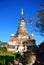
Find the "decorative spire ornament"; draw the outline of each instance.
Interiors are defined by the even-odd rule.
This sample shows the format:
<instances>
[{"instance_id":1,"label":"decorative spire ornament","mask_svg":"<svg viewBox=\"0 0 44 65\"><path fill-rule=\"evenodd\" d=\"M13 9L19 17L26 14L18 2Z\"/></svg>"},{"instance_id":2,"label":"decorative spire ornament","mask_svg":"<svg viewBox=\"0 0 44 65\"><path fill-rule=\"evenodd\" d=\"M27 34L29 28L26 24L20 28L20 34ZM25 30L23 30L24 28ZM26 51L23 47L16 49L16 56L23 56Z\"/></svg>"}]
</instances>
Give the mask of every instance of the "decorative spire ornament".
<instances>
[{"instance_id":1,"label":"decorative spire ornament","mask_svg":"<svg viewBox=\"0 0 44 65\"><path fill-rule=\"evenodd\" d=\"M24 20L24 14L23 9L22 7L21 14L20 20Z\"/></svg>"},{"instance_id":2,"label":"decorative spire ornament","mask_svg":"<svg viewBox=\"0 0 44 65\"><path fill-rule=\"evenodd\" d=\"M24 14L23 9L22 7L21 15L23 15Z\"/></svg>"},{"instance_id":3,"label":"decorative spire ornament","mask_svg":"<svg viewBox=\"0 0 44 65\"><path fill-rule=\"evenodd\" d=\"M28 37L28 33L26 27L26 25L24 21L24 15L23 8L22 8L20 20L19 27L18 25L18 30L16 36L18 36L19 40L21 38L25 38L26 37L27 38Z\"/></svg>"}]
</instances>

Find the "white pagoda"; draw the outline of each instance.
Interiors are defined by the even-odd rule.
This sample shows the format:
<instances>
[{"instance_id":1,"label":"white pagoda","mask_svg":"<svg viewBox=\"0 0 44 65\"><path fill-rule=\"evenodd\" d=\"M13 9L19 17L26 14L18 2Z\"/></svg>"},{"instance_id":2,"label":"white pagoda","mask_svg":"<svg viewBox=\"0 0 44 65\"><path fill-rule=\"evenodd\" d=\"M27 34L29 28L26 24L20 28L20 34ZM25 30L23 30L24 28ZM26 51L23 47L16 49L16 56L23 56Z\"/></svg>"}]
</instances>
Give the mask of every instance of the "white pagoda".
<instances>
[{"instance_id":1,"label":"white pagoda","mask_svg":"<svg viewBox=\"0 0 44 65\"><path fill-rule=\"evenodd\" d=\"M35 46L34 35L33 34L30 36L29 36L27 31L26 26L24 19L24 13L22 8L21 14L20 21L17 32L16 31L16 36L13 32L13 34L11 34L8 44L7 49L8 52L25 52L29 50L27 49L31 48L28 46ZM33 41L34 41L34 42L33 43Z\"/></svg>"}]
</instances>

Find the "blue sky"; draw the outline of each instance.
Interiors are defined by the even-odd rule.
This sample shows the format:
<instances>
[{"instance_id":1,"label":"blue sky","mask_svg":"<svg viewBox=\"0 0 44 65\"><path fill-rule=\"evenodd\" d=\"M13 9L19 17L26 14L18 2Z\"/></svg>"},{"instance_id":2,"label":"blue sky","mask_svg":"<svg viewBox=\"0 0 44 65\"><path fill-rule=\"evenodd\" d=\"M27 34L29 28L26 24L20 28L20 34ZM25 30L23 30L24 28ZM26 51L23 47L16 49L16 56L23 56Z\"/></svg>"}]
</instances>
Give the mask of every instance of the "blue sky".
<instances>
[{"instance_id":1,"label":"blue sky","mask_svg":"<svg viewBox=\"0 0 44 65\"><path fill-rule=\"evenodd\" d=\"M18 27L19 21L20 23L21 10L23 7L24 11L24 17L26 25L28 32L29 36L30 35L33 28L32 25L28 24L30 23L27 24L28 21L29 23L28 18L30 17L35 19L36 21L37 17L37 12L40 8L40 4L44 3L44 0L0 0L0 40L3 41L7 41L7 43L9 39L12 32L14 32L15 35ZM44 41L44 37L43 37L38 34L37 36L36 32L32 32L34 33L34 37L36 41L37 44L40 44L40 42Z\"/></svg>"}]
</instances>

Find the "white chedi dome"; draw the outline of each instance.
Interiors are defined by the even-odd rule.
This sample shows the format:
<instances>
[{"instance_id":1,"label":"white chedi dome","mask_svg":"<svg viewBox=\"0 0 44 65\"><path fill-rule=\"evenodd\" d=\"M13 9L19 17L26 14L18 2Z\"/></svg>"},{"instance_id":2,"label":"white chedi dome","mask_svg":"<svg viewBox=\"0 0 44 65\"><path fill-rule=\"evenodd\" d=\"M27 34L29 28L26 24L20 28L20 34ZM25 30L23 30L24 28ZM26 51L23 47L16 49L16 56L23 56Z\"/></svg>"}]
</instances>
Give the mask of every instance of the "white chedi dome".
<instances>
[{"instance_id":1,"label":"white chedi dome","mask_svg":"<svg viewBox=\"0 0 44 65\"><path fill-rule=\"evenodd\" d=\"M13 32L11 35L11 36L15 36Z\"/></svg>"},{"instance_id":2,"label":"white chedi dome","mask_svg":"<svg viewBox=\"0 0 44 65\"><path fill-rule=\"evenodd\" d=\"M31 32L31 36L34 36L33 32L32 34Z\"/></svg>"}]
</instances>

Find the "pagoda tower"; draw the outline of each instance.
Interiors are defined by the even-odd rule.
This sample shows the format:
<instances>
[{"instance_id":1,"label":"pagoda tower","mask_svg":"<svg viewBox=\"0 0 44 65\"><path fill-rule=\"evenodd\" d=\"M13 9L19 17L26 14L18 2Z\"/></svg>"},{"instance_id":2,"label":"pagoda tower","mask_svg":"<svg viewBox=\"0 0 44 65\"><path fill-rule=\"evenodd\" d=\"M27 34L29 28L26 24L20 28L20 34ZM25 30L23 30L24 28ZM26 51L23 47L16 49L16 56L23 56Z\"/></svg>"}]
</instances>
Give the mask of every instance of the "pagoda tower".
<instances>
[{"instance_id":1,"label":"pagoda tower","mask_svg":"<svg viewBox=\"0 0 44 65\"><path fill-rule=\"evenodd\" d=\"M16 35L20 38L28 38L29 37L28 34L26 27L26 25L24 21L24 18L23 7L21 13L20 22L18 27L17 34Z\"/></svg>"},{"instance_id":2,"label":"pagoda tower","mask_svg":"<svg viewBox=\"0 0 44 65\"><path fill-rule=\"evenodd\" d=\"M33 42L34 39L34 35L33 34L31 36L29 36L26 28L25 20L24 20L24 12L23 12L23 8L22 7L21 16L20 16L20 22L18 26L18 29L16 33L16 35L13 34L11 34L10 38L8 43L7 51L16 52L20 51L19 48L21 48L23 51L27 49L24 49L25 46L27 48L27 45L29 47L29 46L35 45L35 41ZM21 46L21 42L22 42L22 46ZM20 46L21 46L21 47ZM23 50L24 49L24 50Z\"/></svg>"}]
</instances>

